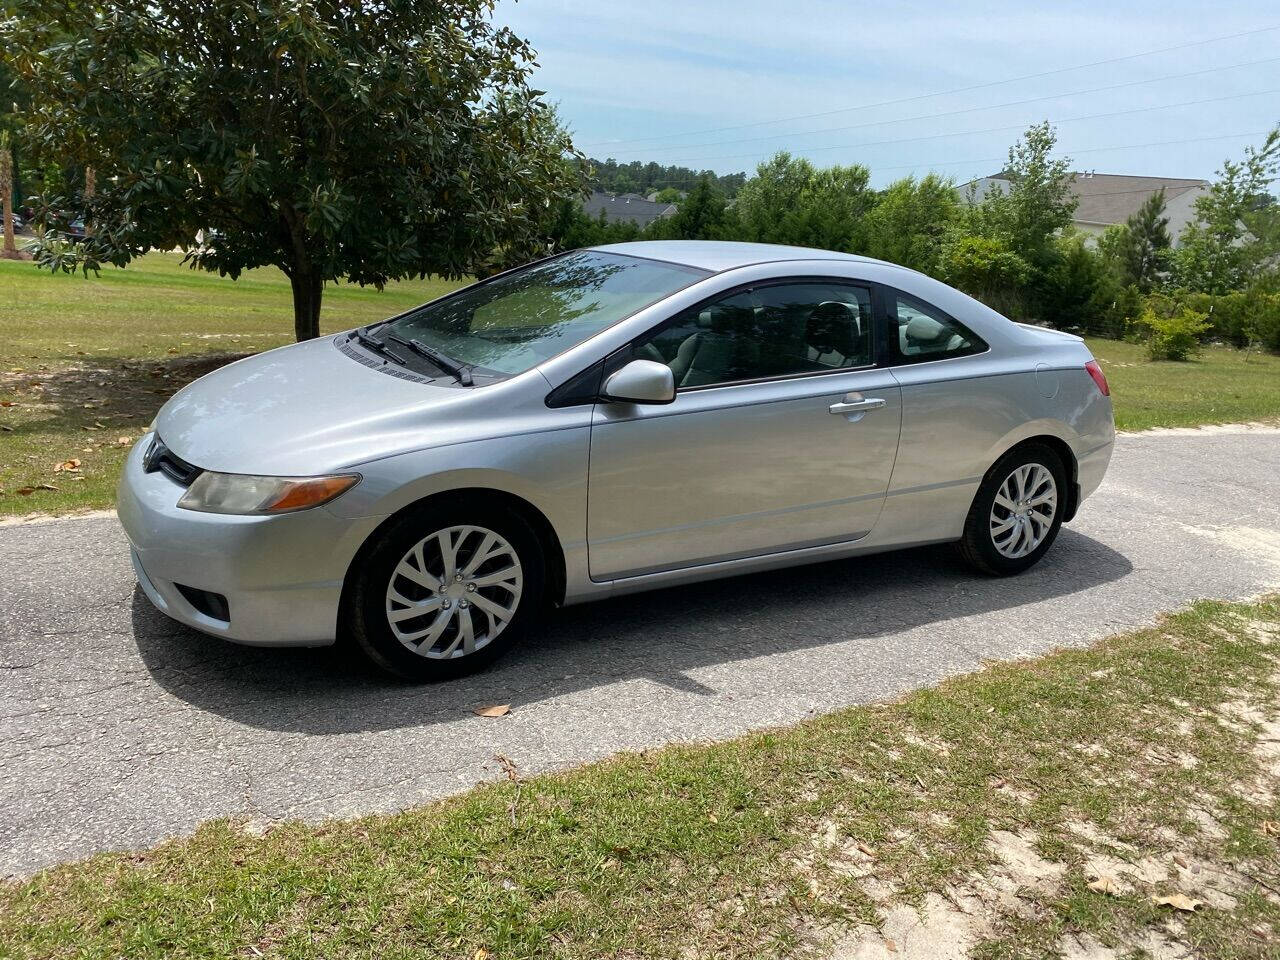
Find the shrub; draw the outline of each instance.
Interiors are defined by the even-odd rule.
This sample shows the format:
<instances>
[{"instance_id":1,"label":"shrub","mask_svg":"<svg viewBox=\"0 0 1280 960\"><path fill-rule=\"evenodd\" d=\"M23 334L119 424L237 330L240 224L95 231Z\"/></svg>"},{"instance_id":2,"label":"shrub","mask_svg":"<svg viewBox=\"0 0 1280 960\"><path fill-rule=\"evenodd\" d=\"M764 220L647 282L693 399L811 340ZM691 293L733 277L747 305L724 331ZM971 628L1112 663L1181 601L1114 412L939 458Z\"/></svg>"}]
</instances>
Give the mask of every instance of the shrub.
<instances>
[{"instance_id":1,"label":"shrub","mask_svg":"<svg viewBox=\"0 0 1280 960\"><path fill-rule=\"evenodd\" d=\"M1139 324L1148 333L1147 348L1150 359L1184 361L1199 350L1201 336L1211 328L1205 315L1185 306L1171 314L1163 315L1148 305L1140 317Z\"/></svg>"},{"instance_id":2,"label":"shrub","mask_svg":"<svg viewBox=\"0 0 1280 960\"><path fill-rule=\"evenodd\" d=\"M1057 239L1036 286L1037 316L1057 329L1114 337L1118 331L1115 316L1124 289L1116 276L1099 254L1086 244L1082 234L1072 233Z\"/></svg>"},{"instance_id":3,"label":"shrub","mask_svg":"<svg viewBox=\"0 0 1280 960\"><path fill-rule=\"evenodd\" d=\"M962 234L952 236L943 249L940 266L943 276L948 282L1007 316L1017 319L1022 311L1021 289L1027 284L1031 271L1027 262L1011 250L1007 242L1001 239Z\"/></svg>"},{"instance_id":4,"label":"shrub","mask_svg":"<svg viewBox=\"0 0 1280 960\"><path fill-rule=\"evenodd\" d=\"M1201 339L1220 339L1239 347L1260 346L1271 351L1280 351L1280 294L1251 289L1217 296L1197 292L1177 291L1170 293L1152 293L1145 298L1145 308L1161 318L1171 318L1184 309L1205 315L1207 327ZM1127 328L1131 339L1143 340L1149 335L1149 327L1139 318Z\"/></svg>"}]
</instances>

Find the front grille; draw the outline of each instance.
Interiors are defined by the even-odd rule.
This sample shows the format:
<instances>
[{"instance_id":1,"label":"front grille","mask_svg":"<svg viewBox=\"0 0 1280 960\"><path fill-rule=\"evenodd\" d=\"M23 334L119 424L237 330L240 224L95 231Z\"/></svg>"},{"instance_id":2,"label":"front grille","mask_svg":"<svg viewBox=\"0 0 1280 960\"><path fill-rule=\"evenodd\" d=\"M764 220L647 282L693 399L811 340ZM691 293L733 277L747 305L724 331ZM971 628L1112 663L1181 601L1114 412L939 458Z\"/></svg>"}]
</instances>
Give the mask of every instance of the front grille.
<instances>
[{"instance_id":1,"label":"front grille","mask_svg":"<svg viewBox=\"0 0 1280 960\"><path fill-rule=\"evenodd\" d=\"M143 463L145 472L154 472L158 470L182 486L188 486L204 471L174 455L157 434L144 456Z\"/></svg>"}]
</instances>

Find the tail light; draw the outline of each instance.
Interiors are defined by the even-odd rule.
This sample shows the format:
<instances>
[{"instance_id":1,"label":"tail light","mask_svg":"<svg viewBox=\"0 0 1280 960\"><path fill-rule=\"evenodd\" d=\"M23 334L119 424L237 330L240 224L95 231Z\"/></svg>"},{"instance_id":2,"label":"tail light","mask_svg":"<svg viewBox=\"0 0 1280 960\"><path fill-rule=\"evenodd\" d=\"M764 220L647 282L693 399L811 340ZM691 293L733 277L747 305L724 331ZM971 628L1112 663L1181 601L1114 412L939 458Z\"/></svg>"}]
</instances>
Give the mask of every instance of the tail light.
<instances>
[{"instance_id":1,"label":"tail light","mask_svg":"<svg viewBox=\"0 0 1280 960\"><path fill-rule=\"evenodd\" d=\"M1085 364L1085 369L1089 374L1102 394L1109 397L1110 393L1109 386L1105 376L1100 366L1096 360L1091 360Z\"/></svg>"}]
</instances>

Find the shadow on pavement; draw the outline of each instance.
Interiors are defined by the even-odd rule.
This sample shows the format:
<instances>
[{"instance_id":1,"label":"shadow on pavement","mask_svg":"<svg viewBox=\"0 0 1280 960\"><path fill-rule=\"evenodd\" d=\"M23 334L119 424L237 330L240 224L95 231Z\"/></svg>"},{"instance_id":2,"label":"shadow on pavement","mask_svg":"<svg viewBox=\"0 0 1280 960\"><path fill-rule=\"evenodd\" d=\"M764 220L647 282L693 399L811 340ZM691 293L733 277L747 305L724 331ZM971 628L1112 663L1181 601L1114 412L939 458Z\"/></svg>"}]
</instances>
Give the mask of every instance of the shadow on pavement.
<instances>
[{"instance_id":1,"label":"shadow on pavement","mask_svg":"<svg viewBox=\"0 0 1280 960\"><path fill-rule=\"evenodd\" d=\"M454 721L480 703L528 704L623 680L644 678L683 690L712 694L687 672L709 666L837 643L862 643L868 657L885 658L884 638L932 623L1000 611L1071 594L1123 578L1133 569L1126 557L1087 537L1064 528L1055 546L1038 566L1018 577L1000 580L977 576L960 564L949 548L926 548L833 562L653 592L564 609L551 615L538 634L481 674L442 684L411 686L377 674L347 647L282 649L240 647L190 630L158 613L137 589L131 607L134 635L143 661L157 682L171 694L203 710L255 727L312 734L337 734ZM966 648L981 658L988 644L992 654L1008 655L1008 644L987 631L966 638ZM854 668L846 646L832 669Z\"/></svg>"}]
</instances>

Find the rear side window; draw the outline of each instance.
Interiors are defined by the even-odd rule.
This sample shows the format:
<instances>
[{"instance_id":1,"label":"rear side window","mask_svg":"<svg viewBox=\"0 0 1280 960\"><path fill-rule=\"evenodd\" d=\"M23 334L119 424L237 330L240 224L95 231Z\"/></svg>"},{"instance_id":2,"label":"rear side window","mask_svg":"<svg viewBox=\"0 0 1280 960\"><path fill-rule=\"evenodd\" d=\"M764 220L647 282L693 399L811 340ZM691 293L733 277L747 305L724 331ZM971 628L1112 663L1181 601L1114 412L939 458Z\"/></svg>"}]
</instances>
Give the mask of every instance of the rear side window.
<instances>
[{"instance_id":1,"label":"rear side window","mask_svg":"<svg viewBox=\"0 0 1280 960\"><path fill-rule=\"evenodd\" d=\"M898 364L937 360L970 355L988 350L988 346L982 339L957 321L938 310L912 298L897 294L894 299L896 328L896 335L889 336Z\"/></svg>"}]
</instances>

